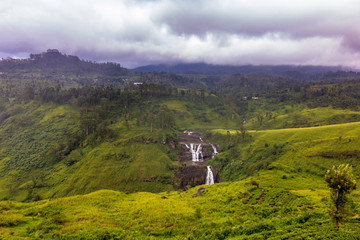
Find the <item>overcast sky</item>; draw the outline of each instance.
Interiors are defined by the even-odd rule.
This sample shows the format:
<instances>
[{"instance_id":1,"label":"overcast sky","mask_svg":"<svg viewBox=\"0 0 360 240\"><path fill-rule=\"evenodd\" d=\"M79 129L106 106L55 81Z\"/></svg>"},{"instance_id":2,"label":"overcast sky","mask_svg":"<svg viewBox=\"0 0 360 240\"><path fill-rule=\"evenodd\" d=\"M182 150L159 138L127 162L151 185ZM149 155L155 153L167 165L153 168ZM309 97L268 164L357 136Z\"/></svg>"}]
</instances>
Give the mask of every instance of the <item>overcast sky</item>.
<instances>
[{"instance_id":1,"label":"overcast sky","mask_svg":"<svg viewBox=\"0 0 360 240\"><path fill-rule=\"evenodd\" d=\"M29 53L43 52L50 48L55 48L66 54L76 55L83 59L98 61L115 61L126 67L133 67L150 64L186 62L204 62L214 64L229 64L233 65L254 64L264 64L339 65L360 68L360 0L303 0L299 1L277 0L126 0L0 0L0 57L28 57Z\"/></svg>"}]
</instances>

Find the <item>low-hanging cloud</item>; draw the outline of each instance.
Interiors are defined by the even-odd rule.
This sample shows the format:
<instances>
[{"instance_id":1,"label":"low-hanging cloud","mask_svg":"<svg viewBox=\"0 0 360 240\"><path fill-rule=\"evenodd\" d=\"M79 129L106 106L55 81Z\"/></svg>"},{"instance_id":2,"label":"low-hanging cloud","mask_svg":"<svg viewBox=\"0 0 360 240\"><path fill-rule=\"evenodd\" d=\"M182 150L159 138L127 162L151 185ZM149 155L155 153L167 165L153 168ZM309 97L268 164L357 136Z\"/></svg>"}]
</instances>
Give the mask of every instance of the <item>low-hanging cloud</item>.
<instances>
[{"instance_id":1,"label":"low-hanging cloud","mask_svg":"<svg viewBox=\"0 0 360 240\"><path fill-rule=\"evenodd\" d=\"M249 1L243 0L183 0L175 1L167 0L139 1L95 0L78 1L68 0L29 0L1 0L0 7L0 56L21 56L33 52L42 52L49 48L57 48L64 53L78 55L82 58L98 61L115 61L129 67L157 63L200 62L237 65L246 64L294 64L339 65L360 68L360 27L356 24L360 22L360 3L356 0L330 1L290 1L276 0L272 1L260 0Z\"/></svg>"}]
</instances>

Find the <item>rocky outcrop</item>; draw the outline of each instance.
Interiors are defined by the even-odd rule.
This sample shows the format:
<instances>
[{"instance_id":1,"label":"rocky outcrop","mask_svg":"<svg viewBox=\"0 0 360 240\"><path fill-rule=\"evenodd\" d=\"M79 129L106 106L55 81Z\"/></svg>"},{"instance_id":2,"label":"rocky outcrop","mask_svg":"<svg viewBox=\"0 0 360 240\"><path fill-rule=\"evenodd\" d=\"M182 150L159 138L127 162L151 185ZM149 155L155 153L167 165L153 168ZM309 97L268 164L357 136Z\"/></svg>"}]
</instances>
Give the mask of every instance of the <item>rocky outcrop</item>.
<instances>
[{"instance_id":1,"label":"rocky outcrop","mask_svg":"<svg viewBox=\"0 0 360 240\"><path fill-rule=\"evenodd\" d=\"M189 186L194 187L192 186L200 185L205 183L206 174L207 168L206 170L206 166L197 165L193 165L191 166L181 166L176 173L176 177L180 180L177 187L181 189L186 189L188 185Z\"/></svg>"}]
</instances>

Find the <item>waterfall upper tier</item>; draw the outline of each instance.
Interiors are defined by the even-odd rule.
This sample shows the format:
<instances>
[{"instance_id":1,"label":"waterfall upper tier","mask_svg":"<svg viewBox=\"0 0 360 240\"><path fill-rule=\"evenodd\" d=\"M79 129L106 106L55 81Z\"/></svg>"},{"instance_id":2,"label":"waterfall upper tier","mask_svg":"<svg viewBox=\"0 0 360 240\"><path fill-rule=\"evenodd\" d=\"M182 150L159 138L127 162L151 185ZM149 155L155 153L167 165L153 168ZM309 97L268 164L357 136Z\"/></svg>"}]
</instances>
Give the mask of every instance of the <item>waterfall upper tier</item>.
<instances>
[{"instance_id":1,"label":"waterfall upper tier","mask_svg":"<svg viewBox=\"0 0 360 240\"><path fill-rule=\"evenodd\" d=\"M203 161L202 145L201 144L195 145L197 144L189 143L191 144L186 144L185 143L186 149L187 147L192 155L192 161L195 162Z\"/></svg>"},{"instance_id":2,"label":"waterfall upper tier","mask_svg":"<svg viewBox=\"0 0 360 240\"><path fill-rule=\"evenodd\" d=\"M209 160L213 158L213 149L210 143L181 143L181 149L182 149L179 156L179 160L182 164L183 163L191 164L192 161L195 164L204 164Z\"/></svg>"},{"instance_id":3,"label":"waterfall upper tier","mask_svg":"<svg viewBox=\"0 0 360 240\"><path fill-rule=\"evenodd\" d=\"M201 133L194 131L185 131L179 134L179 143L182 149L179 156L179 161L184 164L191 164L189 165L198 164L206 164L207 161L213 158L213 156L217 154L217 147L213 144L209 143L205 140L201 138Z\"/></svg>"}]
</instances>

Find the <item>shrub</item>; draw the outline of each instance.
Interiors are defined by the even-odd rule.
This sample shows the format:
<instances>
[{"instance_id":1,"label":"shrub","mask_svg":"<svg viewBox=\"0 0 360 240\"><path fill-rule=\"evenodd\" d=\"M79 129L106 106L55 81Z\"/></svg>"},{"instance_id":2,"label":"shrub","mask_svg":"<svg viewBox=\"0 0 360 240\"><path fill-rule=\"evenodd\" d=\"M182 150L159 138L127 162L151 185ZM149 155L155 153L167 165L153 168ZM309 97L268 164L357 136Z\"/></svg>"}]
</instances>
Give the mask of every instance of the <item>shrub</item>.
<instances>
[{"instance_id":1,"label":"shrub","mask_svg":"<svg viewBox=\"0 0 360 240\"><path fill-rule=\"evenodd\" d=\"M352 176L352 171L351 167L347 164L342 164L337 167L333 166L332 169L329 169L325 176L326 183L327 182L331 192L331 199L335 208L335 210L331 212L331 214L335 221L337 229L339 227L339 223L344 219L346 213L345 211L345 207L348 200L347 196L352 190L356 189L356 181L353 175Z\"/></svg>"}]
</instances>

